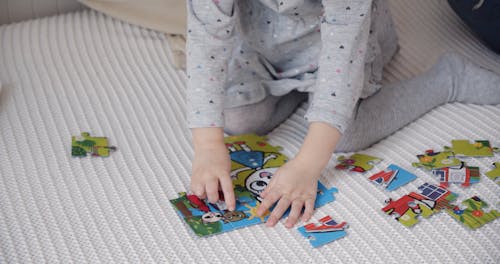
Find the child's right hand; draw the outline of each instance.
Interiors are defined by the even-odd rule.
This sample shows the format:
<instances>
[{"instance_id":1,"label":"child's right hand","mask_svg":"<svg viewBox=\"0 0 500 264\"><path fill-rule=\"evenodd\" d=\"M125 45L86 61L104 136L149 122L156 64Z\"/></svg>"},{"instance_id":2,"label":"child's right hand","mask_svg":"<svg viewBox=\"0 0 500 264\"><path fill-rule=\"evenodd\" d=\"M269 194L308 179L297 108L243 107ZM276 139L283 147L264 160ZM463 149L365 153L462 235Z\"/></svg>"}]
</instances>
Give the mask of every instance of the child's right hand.
<instances>
[{"instance_id":1,"label":"child's right hand","mask_svg":"<svg viewBox=\"0 0 500 264\"><path fill-rule=\"evenodd\" d=\"M193 142L195 153L192 167L191 190L194 194L201 198L208 198L210 203L216 203L219 199L219 187L224 195L224 200L229 210L232 211L235 209L235 197L232 182L230 175L231 163L227 148L224 143L224 136L222 128L193 128Z\"/></svg>"}]
</instances>

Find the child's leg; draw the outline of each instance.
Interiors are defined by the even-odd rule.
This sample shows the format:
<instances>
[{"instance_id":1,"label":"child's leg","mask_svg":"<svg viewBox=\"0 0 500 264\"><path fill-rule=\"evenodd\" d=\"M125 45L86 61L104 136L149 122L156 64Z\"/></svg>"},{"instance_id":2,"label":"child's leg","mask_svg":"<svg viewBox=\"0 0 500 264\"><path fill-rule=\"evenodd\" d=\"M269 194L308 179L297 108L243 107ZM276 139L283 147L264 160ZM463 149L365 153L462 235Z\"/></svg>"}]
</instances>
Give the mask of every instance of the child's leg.
<instances>
[{"instance_id":1,"label":"child's leg","mask_svg":"<svg viewBox=\"0 0 500 264\"><path fill-rule=\"evenodd\" d=\"M475 65L456 54L446 54L428 71L421 75L409 80L396 84L388 85L372 96L361 101L352 123L342 137L336 149L337 152L349 152L366 148L384 138L413 121L437 106L450 102L459 102L477 104L500 104L500 76L490 71Z\"/></svg>"},{"instance_id":2,"label":"child's leg","mask_svg":"<svg viewBox=\"0 0 500 264\"><path fill-rule=\"evenodd\" d=\"M254 104L231 108L224 109L225 123L225 132L232 135L238 134L253 133L263 135L268 133L277 126L283 122L295 111L299 104L307 99L307 93L303 93L294 91L284 96L278 97L269 95L267 98L262 101Z\"/></svg>"}]
</instances>

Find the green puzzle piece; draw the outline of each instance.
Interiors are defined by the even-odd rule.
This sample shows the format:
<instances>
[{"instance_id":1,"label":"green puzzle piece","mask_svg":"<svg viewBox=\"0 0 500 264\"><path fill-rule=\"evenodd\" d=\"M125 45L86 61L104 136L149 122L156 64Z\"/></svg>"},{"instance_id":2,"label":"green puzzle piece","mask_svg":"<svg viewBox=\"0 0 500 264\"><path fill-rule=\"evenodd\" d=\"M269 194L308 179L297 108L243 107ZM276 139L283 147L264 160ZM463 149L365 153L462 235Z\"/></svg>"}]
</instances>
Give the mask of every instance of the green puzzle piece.
<instances>
[{"instance_id":1,"label":"green puzzle piece","mask_svg":"<svg viewBox=\"0 0 500 264\"><path fill-rule=\"evenodd\" d=\"M455 156L468 157L490 157L494 155L493 152L497 152L499 148L492 148L488 140L475 140L472 144L467 140L452 140L452 147L445 147L445 151L452 151Z\"/></svg>"},{"instance_id":2,"label":"green puzzle piece","mask_svg":"<svg viewBox=\"0 0 500 264\"><path fill-rule=\"evenodd\" d=\"M499 185L500 185L500 179L499 181L500 175L500 162L495 162L494 164L493 162L494 169L485 173L488 177Z\"/></svg>"},{"instance_id":3,"label":"green puzzle piece","mask_svg":"<svg viewBox=\"0 0 500 264\"><path fill-rule=\"evenodd\" d=\"M77 157L85 157L89 152L93 156L108 157L111 151L115 151L116 147L108 145L108 141L106 137L91 137L88 132L82 132L80 136L72 136L72 156Z\"/></svg>"},{"instance_id":4,"label":"green puzzle piece","mask_svg":"<svg viewBox=\"0 0 500 264\"><path fill-rule=\"evenodd\" d=\"M364 172L369 170L373 168L373 164L375 164L381 161L383 159L376 157L358 153L356 153L352 155L347 159L346 160L345 156L339 156L337 160L341 162L334 167L337 169L343 170L347 170L349 169L352 171L360 172Z\"/></svg>"},{"instance_id":5,"label":"green puzzle piece","mask_svg":"<svg viewBox=\"0 0 500 264\"><path fill-rule=\"evenodd\" d=\"M482 226L487 223L492 221L500 217L500 213L496 210L492 210L489 212L485 212L484 209L489 205L478 197L474 196L470 198L463 201L462 203L468 207L465 209L460 209L457 205L455 208L446 210L448 214L463 224L467 227L471 229L476 229Z\"/></svg>"},{"instance_id":6,"label":"green puzzle piece","mask_svg":"<svg viewBox=\"0 0 500 264\"><path fill-rule=\"evenodd\" d=\"M420 162L413 162L411 166L418 167L422 167L429 170L436 169L459 166L461 163L460 159L453 158L453 152L449 151L435 152L432 150L427 150L425 154L416 155Z\"/></svg>"}]
</instances>

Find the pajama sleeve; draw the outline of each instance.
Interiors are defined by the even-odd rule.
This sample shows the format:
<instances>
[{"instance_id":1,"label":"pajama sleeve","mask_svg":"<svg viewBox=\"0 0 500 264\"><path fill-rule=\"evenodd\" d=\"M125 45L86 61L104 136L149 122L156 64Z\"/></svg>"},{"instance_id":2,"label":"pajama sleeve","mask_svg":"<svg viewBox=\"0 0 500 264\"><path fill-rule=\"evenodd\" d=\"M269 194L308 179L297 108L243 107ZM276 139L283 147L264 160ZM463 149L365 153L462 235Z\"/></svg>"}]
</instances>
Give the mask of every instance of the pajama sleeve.
<instances>
[{"instance_id":1,"label":"pajama sleeve","mask_svg":"<svg viewBox=\"0 0 500 264\"><path fill-rule=\"evenodd\" d=\"M186 94L187 110L187 123L189 128L204 127L224 127L224 121L223 112L224 104L224 87L227 77L228 61L234 45L234 34L235 20L233 11L234 7L234 0L220 0L216 1L200 0L187 0L187 7L188 13L187 18L188 22L187 33L187 90Z\"/></svg>"},{"instance_id":2,"label":"pajama sleeve","mask_svg":"<svg viewBox=\"0 0 500 264\"><path fill-rule=\"evenodd\" d=\"M310 122L318 121L327 123L336 128L343 134L349 124L355 107L362 91L364 82L364 63L370 27L370 19L372 0L323 0L324 11L323 20L321 24L321 34L322 48L319 63L318 75L315 87L310 100L310 106L305 117Z\"/></svg>"}]
</instances>

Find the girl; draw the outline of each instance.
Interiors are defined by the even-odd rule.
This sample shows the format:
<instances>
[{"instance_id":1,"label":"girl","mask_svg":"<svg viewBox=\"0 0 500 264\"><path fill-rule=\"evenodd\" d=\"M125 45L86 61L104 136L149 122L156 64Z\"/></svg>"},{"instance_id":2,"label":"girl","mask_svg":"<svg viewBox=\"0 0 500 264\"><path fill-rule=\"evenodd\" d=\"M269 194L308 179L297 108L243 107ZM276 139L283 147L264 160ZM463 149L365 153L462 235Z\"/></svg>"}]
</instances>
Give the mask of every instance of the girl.
<instances>
[{"instance_id":1,"label":"girl","mask_svg":"<svg viewBox=\"0 0 500 264\"><path fill-rule=\"evenodd\" d=\"M292 207L285 225L290 228L301 218L305 222L312 216L318 179L334 151L348 152L367 147L397 130L435 107L448 102L458 102L484 104L500 104L500 77L484 69L478 67L453 54L446 55L425 74L405 82L380 89L383 67L397 50L397 40L386 1L380 0L188 0L187 63L188 85L187 96L188 110L187 114L188 126L192 129L194 150L191 189L195 194L213 203L219 201L218 189L222 189L228 208L234 211L235 199L230 176L230 158L223 142L224 132L235 134L254 132L263 135L285 120L303 100L309 99L309 106L305 118L309 123L308 132L297 155L278 170L261 196L263 200L258 210L260 215L277 202L267 222L267 226L274 226L286 210Z\"/></svg>"}]
</instances>

